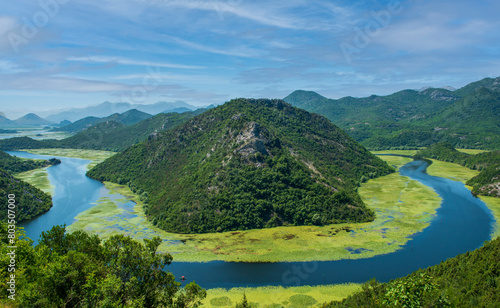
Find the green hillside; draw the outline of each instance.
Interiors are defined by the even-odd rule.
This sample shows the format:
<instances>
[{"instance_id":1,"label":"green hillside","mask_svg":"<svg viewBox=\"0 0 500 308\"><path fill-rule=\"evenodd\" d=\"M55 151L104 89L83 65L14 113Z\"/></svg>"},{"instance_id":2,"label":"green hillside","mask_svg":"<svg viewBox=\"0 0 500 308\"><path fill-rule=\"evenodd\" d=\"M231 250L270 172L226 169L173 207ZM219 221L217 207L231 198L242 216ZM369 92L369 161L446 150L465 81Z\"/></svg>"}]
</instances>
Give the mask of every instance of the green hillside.
<instances>
[{"instance_id":1,"label":"green hillside","mask_svg":"<svg viewBox=\"0 0 500 308\"><path fill-rule=\"evenodd\" d=\"M91 126L96 124L98 120L102 119L101 118L90 116L89 116L64 126L51 129L55 132L60 131L71 133L76 133L81 131Z\"/></svg>"},{"instance_id":2,"label":"green hillside","mask_svg":"<svg viewBox=\"0 0 500 308\"><path fill-rule=\"evenodd\" d=\"M237 99L210 110L169 131L151 136L148 140L106 160L89 171L88 176L103 181L126 183L149 203L146 212L153 223L165 230L183 233L197 233L257 228L291 224L297 225L368 221L373 220L374 213L367 209L356 192L361 177L374 177L390 173L394 170L353 140L324 117L295 108L280 100L257 100Z\"/></svg>"},{"instance_id":3,"label":"green hillside","mask_svg":"<svg viewBox=\"0 0 500 308\"><path fill-rule=\"evenodd\" d=\"M91 127L73 136L60 141L60 147L65 148L89 149L115 151L122 151L129 147L141 142L147 139L149 135L162 131L165 131L177 126L191 118L197 113L193 112L186 112L180 114L176 113L160 114L130 126L125 125L114 121L107 121Z\"/></svg>"},{"instance_id":4,"label":"green hillside","mask_svg":"<svg viewBox=\"0 0 500 308\"><path fill-rule=\"evenodd\" d=\"M110 120L97 124L86 129L75 135L62 140L35 140L28 137L19 137L0 140L0 149L5 150L28 149L53 148L65 148L121 151L133 145L141 142L147 139L150 134L168 130L184 122L205 110L201 109L192 112L160 114L129 126Z\"/></svg>"},{"instance_id":5,"label":"green hillside","mask_svg":"<svg viewBox=\"0 0 500 308\"><path fill-rule=\"evenodd\" d=\"M60 163L60 160L54 158L49 160L37 160L23 159L16 157L14 157L0 150L0 168L6 171L13 173L17 173L45 167L51 165L55 164Z\"/></svg>"},{"instance_id":6,"label":"green hillside","mask_svg":"<svg viewBox=\"0 0 500 308\"><path fill-rule=\"evenodd\" d=\"M135 124L141 121L148 119L152 117L152 115L133 109L125 112L121 114L117 113L111 115L107 117L101 118L92 116L86 117L68 125L61 127L52 129L52 131L62 131L72 133L77 133L89 128L97 124L105 122L112 121L122 124L126 126Z\"/></svg>"},{"instance_id":7,"label":"green hillside","mask_svg":"<svg viewBox=\"0 0 500 308\"><path fill-rule=\"evenodd\" d=\"M12 194L15 195L15 202L16 206L15 211L15 219L16 223L30 220L39 215L49 210L52 206L52 202L51 197L33 186L23 181L16 179L6 171L0 168L0 221L5 222L7 218L8 195Z\"/></svg>"},{"instance_id":8,"label":"green hillside","mask_svg":"<svg viewBox=\"0 0 500 308\"><path fill-rule=\"evenodd\" d=\"M345 97L337 100L325 98L315 92L305 91L295 91L284 99L293 105L326 116L334 123L347 131L355 140L372 149L385 149L393 147L406 147L429 146L437 142L448 142L457 147L500 149L500 77L495 79L489 78L473 83L455 91L430 88L422 91L406 90L386 96L372 96L364 98Z\"/></svg>"},{"instance_id":9,"label":"green hillside","mask_svg":"<svg viewBox=\"0 0 500 308\"><path fill-rule=\"evenodd\" d=\"M482 171L478 175L468 180L466 184L473 187L472 193L475 195L483 195L500 197L500 151L492 151L473 155L464 153L457 151L450 143L437 143L426 149L417 152L416 157L430 158L442 161L456 163L472 169Z\"/></svg>"},{"instance_id":10,"label":"green hillside","mask_svg":"<svg viewBox=\"0 0 500 308\"><path fill-rule=\"evenodd\" d=\"M484 195L489 196L500 197L500 162L483 169L480 174L468 180L466 184L473 187L472 193L476 195Z\"/></svg>"},{"instance_id":11,"label":"green hillside","mask_svg":"<svg viewBox=\"0 0 500 308\"><path fill-rule=\"evenodd\" d=\"M388 307L497 307L500 302L500 238L487 242L484 246L474 251L465 253L423 270L419 270L405 277L394 280L388 283L379 283L373 281L363 284L363 291L350 296L341 302L333 302L322 306L325 307L365 307L369 308Z\"/></svg>"}]
</instances>

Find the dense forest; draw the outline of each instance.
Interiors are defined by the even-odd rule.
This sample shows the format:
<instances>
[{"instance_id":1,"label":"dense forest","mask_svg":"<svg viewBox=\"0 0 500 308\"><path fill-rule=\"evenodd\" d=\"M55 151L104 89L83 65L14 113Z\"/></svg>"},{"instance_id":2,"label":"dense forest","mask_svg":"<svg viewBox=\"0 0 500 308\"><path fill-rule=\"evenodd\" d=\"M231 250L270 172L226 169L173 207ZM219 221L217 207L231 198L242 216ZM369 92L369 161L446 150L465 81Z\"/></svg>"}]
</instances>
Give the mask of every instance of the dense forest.
<instances>
[{"instance_id":1,"label":"dense forest","mask_svg":"<svg viewBox=\"0 0 500 308\"><path fill-rule=\"evenodd\" d=\"M172 262L172 255L158 253L157 248L162 242L161 238L146 239L141 243L122 235L115 235L102 242L97 235L91 236L82 231L68 234L63 226L54 226L50 231L42 232L38 244L33 247L33 242L19 229L17 234L15 272L7 272L10 261L6 224L0 223L0 260L0 303L13 304L17 307L35 308L40 307L91 308L96 307L131 307L158 308L162 307L187 308L200 306L200 302L206 295L206 291L192 282L183 287L170 272L163 269ZM8 299L11 275L15 274L15 300Z\"/></svg>"},{"instance_id":2,"label":"dense forest","mask_svg":"<svg viewBox=\"0 0 500 308\"><path fill-rule=\"evenodd\" d=\"M37 160L23 159L16 157L12 156L5 152L0 150L0 168L13 173L17 173L31 170L46 167L50 165L54 165L60 163L60 160L54 158L47 160Z\"/></svg>"},{"instance_id":3,"label":"dense forest","mask_svg":"<svg viewBox=\"0 0 500 308\"><path fill-rule=\"evenodd\" d=\"M155 225L172 232L197 233L257 228L291 224L297 225L368 221L373 220L375 214L364 205L356 191L362 178L372 178L393 172L392 168L373 155L325 118L291 106L280 100L257 100L237 99L206 112L170 131L150 136L147 141L128 149L98 165L88 172L88 176L98 180L127 184L147 202L146 213Z\"/></svg>"},{"instance_id":4,"label":"dense forest","mask_svg":"<svg viewBox=\"0 0 500 308\"><path fill-rule=\"evenodd\" d=\"M450 143L438 143L426 149L417 152L416 157L430 158L442 161L456 163L472 169L481 171L480 174L468 180L466 184L473 187L472 193L475 195L483 195L500 197L500 151L496 151L486 152L474 155L464 153L457 151Z\"/></svg>"},{"instance_id":5,"label":"dense forest","mask_svg":"<svg viewBox=\"0 0 500 308\"><path fill-rule=\"evenodd\" d=\"M180 113L159 114L131 125L127 125L117 121L111 120L112 116L107 117L111 119L105 121L93 120L93 126L81 128L79 134L60 140L35 140L28 137L18 137L0 140L0 150L32 149L49 148L63 148L86 149L114 151L122 151L131 146L147 139L152 134L159 132L168 130L181 124L204 111L204 109L198 109L197 111ZM80 125L77 125L74 129L80 128ZM76 122L70 125L79 124Z\"/></svg>"},{"instance_id":6,"label":"dense forest","mask_svg":"<svg viewBox=\"0 0 500 308\"><path fill-rule=\"evenodd\" d=\"M64 126L52 129L52 131L62 131L70 133L77 133L82 131L97 124L111 121L119 123L125 126L129 126L152 117L152 115L139 111L136 109L131 109L121 114L115 113L107 117L102 118L91 116L84 118Z\"/></svg>"},{"instance_id":7,"label":"dense forest","mask_svg":"<svg viewBox=\"0 0 500 308\"><path fill-rule=\"evenodd\" d=\"M449 259L429 268L416 271L405 277L399 278L387 283L379 283L374 280L365 283L361 292L350 296L341 302L332 302L322 307L365 307L369 308L388 307L497 307L500 302L500 237L485 243L484 246L474 251L468 252Z\"/></svg>"},{"instance_id":8,"label":"dense forest","mask_svg":"<svg viewBox=\"0 0 500 308\"><path fill-rule=\"evenodd\" d=\"M293 105L325 116L338 126L344 129L356 140L371 149L382 149L429 146L438 142L447 142L456 147L465 148L500 149L500 126L498 120L500 116L500 77L495 79L489 78L473 83L454 91L430 88L421 91L405 90L386 96L378 96L374 95L364 98L347 97L336 100L326 98L314 92L308 91L295 91L284 99Z\"/></svg>"},{"instance_id":9,"label":"dense forest","mask_svg":"<svg viewBox=\"0 0 500 308\"><path fill-rule=\"evenodd\" d=\"M52 201L51 197L42 191L26 182L16 179L8 172L0 168L0 221L6 221L7 217L8 195L12 194L15 195L16 206L15 213L17 223L30 220L39 215L49 210L52 206Z\"/></svg>"},{"instance_id":10,"label":"dense forest","mask_svg":"<svg viewBox=\"0 0 500 308\"><path fill-rule=\"evenodd\" d=\"M48 211L52 206L52 202L51 197L42 191L26 182L14 178L12 174L45 167L51 165L59 164L61 161L55 158L48 160L31 160L14 157L0 150L0 221L6 221L7 215L8 195L11 194L15 195L16 205L15 214L17 223L30 220L39 215Z\"/></svg>"}]
</instances>

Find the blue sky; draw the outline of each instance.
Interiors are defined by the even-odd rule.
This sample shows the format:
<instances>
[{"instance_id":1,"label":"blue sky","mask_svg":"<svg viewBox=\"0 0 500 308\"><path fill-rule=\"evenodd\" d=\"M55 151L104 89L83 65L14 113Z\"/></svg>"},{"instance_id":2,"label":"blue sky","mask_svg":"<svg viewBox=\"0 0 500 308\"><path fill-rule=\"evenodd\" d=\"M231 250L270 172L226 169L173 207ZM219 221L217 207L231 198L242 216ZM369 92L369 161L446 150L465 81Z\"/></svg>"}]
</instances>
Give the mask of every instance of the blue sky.
<instances>
[{"instance_id":1,"label":"blue sky","mask_svg":"<svg viewBox=\"0 0 500 308\"><path fill-rule=\"evenodd\" d=\"M416 89L427 86L448 86L459 87L482 78L500 76L500 1L438 1L415 0L401 1L328 1L166 0L18 0L2 1L0 13L0 110L13 118L29 112L95 105L105 101L124 101L147 104L159 101L183 101L195 105L218 104L237 97L282 98L298 89L313 90L327 97L383 95L407 88Z\"/></svg>"}]
</instances>

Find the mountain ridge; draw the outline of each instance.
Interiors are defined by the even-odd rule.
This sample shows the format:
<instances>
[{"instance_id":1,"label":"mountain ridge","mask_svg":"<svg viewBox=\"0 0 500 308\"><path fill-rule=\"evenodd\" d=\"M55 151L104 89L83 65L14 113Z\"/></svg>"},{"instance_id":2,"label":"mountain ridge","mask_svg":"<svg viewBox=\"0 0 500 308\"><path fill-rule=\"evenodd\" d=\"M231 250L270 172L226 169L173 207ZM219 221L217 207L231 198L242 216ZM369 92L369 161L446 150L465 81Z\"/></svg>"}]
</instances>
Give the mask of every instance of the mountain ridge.
<instances>
[{"instance_id":1,"label":"mountain ridge","mask_svg":"<svg viewBox=\"0 0 500 308\"><path fill-rule=\"evenodd\" d=\"M362 98L346 97L338 99L328 99L315 92L300 90L295 91L283 99L293 105L325 116L337 125L347 131L355 140L372 149L383 149L408 146L413 147L428 146L436 142L449 142L458 147L481 148L495 149L500 148L500 127L496 124L500 118L500 99L496 93L500 93L500 77L496 78L488 78L472 83L454 91L440 88L428 88L420 91L410 90L404 90L385 96L374 95ZM451 117L455 118L455 123L451 122ZM470 120L475 121L475 127Z\"/></svg>"},{"instance_id":2,"label":"mountain ridge","mask_svg":"<svg viewBox=\"0 0 500 308\"><path fill-rule=\"evenodd\" d=\"M88 172L88 176L103 181L110 181L128 185L144 199L148 201L146 213L156 226L172 232L198 233L258 228L290 224L323 224L345 221L368 221L373 219L373 213L365 207L355 190L362 176L374 177L393 172L392 168L370 153L323 117L295 108L281 100L236 99L208 111L169 131L152 135L144 142L134 146L96 166Z\"/></svg>"},{"instance_id":3,"label":"mountain ridge","mask_svg":"<svg viewBox=\"0 0 500 308\"><path fill-rule=\"evenodd\" d=\"M179 108L185 108L192 110L199 108L181 101L173 102L160 102L162 101L152 104L135 104L123 102L118 102L114 103L110 102L104 102L100 104L92 106L77 108L73 108L69 110L59 112L54 114L50 114L45 117L47 120L59 123L60 121L67 120L74 122L83 118L86 117L92 116L101 118L109 116L116 113L123 113L132 109L136 109L139 111L153 115L160 113L165 113L165 111L171 112Z\"/></svg>"}]
</instances>

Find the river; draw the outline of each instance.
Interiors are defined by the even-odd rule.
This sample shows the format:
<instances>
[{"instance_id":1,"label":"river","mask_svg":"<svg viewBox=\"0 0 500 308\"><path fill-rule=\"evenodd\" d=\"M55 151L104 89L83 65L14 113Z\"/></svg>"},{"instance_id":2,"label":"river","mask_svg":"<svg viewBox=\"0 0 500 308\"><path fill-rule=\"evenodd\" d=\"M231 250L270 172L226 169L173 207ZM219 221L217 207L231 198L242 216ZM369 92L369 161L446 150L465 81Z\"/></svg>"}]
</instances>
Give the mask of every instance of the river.
<instances>
[{"instance_id":1,"label":"river","mask_svg":"<svg viewBox=\"0 0 500 308\"><path fill-rule=\"evenodd\" d=\"M407 275L417 269L437 264L446 259L479 247L490 238L495 221L490 211L480 199L473 197L468 189L462 183L426 174L427 163L423 161L413 161L400 168L400 173L433 188L439 195L443 201L429 227L414 235L403 248L393 253L365 259L311 262L250 263L217 261L205 263L174 262L166 268L177 277L186 276L189 282L193 280L204 288L254 287L266 285L277 285L290 286L332 284L352 282L364 282L372 278L385 282L395 278ZM63 163L48 168L49 180L56 187L53 199L54 206L50 211L22 225L30 238L37 239L41 232L50 229L53 225L73 222L76 215L93 206L100 197L108 195L107 189L99 182L85 177L86 165L90 162L74 158L58 157ZM7 152L20 157L46 159L49 157L20 152Z\"/></svg>"}]
</instances>

